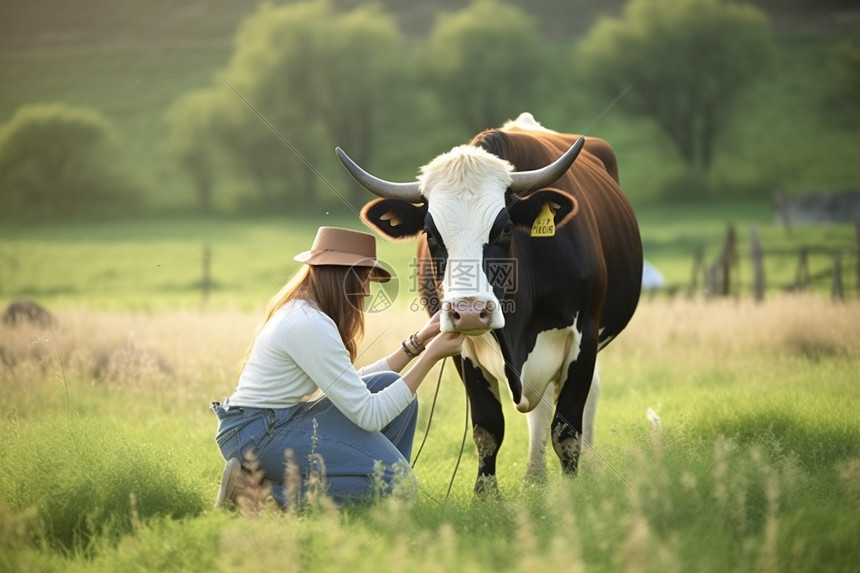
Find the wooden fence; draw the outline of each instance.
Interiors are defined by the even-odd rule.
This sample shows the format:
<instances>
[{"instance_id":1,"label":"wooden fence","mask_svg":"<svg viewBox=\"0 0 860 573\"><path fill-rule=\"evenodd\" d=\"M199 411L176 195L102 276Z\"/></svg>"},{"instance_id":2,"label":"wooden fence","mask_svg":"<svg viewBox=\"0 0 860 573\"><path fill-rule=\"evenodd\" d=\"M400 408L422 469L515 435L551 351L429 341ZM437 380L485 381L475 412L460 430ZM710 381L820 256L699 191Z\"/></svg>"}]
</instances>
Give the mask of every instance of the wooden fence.
<instances>
[{"instance_id":1,"label":"wooden fence","mask_svg":"<svg viewBox=\"0 0 860 573\"><path fill-rule=\"evenodd\" d=\"M752 284L748 287L756 301L762 301L768 288L765 261L766 257L791 257L797 260L794 279L789 284L776 285L780 291L799 292L810 290L815 285L829 280L831 296L835 300L845 300L847 293L844 277L853 263L855 294L860 298L860 221L855 226L855 243L841 248L813 245L791 248L763 248L756 225L749 228L749 255L740 253L737 246L737 237L734 225L728 225L721 251L711 264L707 264L704 247L695 251L690 281L686 284L670 284L658 289L649 289L652 296L658 291L673 297L684 290L690 299L701 292L707 298L743 295L746 287L740 283L741 261L748 258L751 268ZM201 282L201 308L208 309L212 287L211 268L212 251L210 244L203 245ZM831 265L812 274L809 262L811 256L827 257Z\"/></svg>"},{"instance_id":2,"label":"wooden fence","mask_svg":"<svg viewBox=\"0 0 860 573\"><path fill-rule=\"evenodd\" d=\"M714 261L707 264L704 247L696 250L690 280L687 285L669 285L662 290L672 297L684 289L689 298L701 292L708 298L743 295L748 288L756 301L763 300L767 291L775 289L786 292L802 292L827 283L833 300L843 300L850 294L846 288L845 274L854 271L855 296L860 296L860 227L860 221L855 226L855 244L842 247L811 245L790 248L774 247L765 247L760 240L758 228L754 225L749 228L749 253L739 252L736 229L733 224L728 226L721 250ZM784 284L769 285L764 261L775 257L793 258L797 261L793 281ZM745 286L741 282L741 262L748 262L750 268L751 284ZM825 268L810 272L810 257L826 258Z\"/></svg>"}]
</instances>

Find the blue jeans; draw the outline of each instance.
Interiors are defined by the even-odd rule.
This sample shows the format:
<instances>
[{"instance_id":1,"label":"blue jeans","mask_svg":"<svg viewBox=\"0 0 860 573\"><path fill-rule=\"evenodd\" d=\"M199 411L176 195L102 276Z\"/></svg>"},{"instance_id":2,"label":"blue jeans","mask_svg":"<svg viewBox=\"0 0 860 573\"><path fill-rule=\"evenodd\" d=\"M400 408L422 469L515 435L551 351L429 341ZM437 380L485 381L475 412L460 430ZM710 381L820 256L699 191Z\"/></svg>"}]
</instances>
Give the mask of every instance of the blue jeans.
<instances>
[{"instance_id":1,"label":"blue jeans","mask_svg":"<svg viewBox=\"0 0 860 573\"><path fill-rule=\"evenodd\" d=\"M418 412L417 398L381 432L367 432L349 421L326 397L318 400L280 409L225 406L213 401L211 409L219 419L216 441L225 460L235 457L243 461L249 453L258 461L266 479L272 484L272 496L283 506L287 504L284 493L284 484L286 464L285 450L293 450L293 460L301 470L301 488L304 496L307 478L317 469L313 454L319 454L324 462L327 493L339 505L368 498L376 493L389 493L397 471L407 479L414 480L409 465ZM395 372L382 372L363 378L371 392L377 392L399 379ZM378 461L384 464L384 471L374 473ZM379 477L385 484L380 488Z\"/></svg>"}]
</instances>

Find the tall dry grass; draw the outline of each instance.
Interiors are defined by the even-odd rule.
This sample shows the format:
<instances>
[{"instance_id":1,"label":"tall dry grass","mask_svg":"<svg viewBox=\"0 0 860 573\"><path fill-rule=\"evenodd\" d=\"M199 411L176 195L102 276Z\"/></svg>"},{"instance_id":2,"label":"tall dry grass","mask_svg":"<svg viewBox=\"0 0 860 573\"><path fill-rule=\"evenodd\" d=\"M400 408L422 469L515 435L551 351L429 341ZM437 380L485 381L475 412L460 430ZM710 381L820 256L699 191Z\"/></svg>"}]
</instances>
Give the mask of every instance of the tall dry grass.
<instances>
[{"instance_id":1,"label":"tall dry grass","mask_svg":"<svg viewBox=\"0 0 860 573\"><path fill-rule=\"evenodd\" d=\"M256 320L251 314L237 312L205 313L186 311L154 313L124 313L63 310L56 312L57 323L49 328L25 325L14 326L0 325L0 381L8 391L23 399L44 387L44 382L53 381L77 388L92 386L136 395L143 399L168 399L185 407L205 393L226 391L238 372L238 365L245 349L250 342Z\"/></svg>"},{"instance_id":2,"label":"tall dry grass","mask_svg":"<svg viewBox=\"0 0 860 573\"><path fill-rule=\"evenodd\" d=\"M835 303L817 296L794 295L771 299L759 304L750 299L722 299L706 301L686 299L643 301L626 330L610 348L614 360L643 356L665 355L673 360L721 360L732 358L765 355L816 359L832 357L857 358L860 354L860 306L857 302Z\"/></svg>"},{"instance_id":3,"label":"tall dry grass","mask_svg":"<svg viewBox=\"0 0 860 573\"><path fill-rule=\"evenodd\" d=\"M462 388L452 368L446 369L429 441L416 470L421 486L413 503L392 500L359 510L280 513L266 510L252 519L210 512L222 462L213 441L215 423L207 403L230 393L259 315L233 312L96 313L62 309L49 337L43 329L1 327L3 406L0 475L0 554L12 571L32 565L75 570L187 569L199 565L216 570L282 567L289 570L513 571L549 567L575 571L794 570L846 571L855 561L859 506L860 429L856 373L860 364L860 305L793 296L765 301L644 301L627 330L601 354L602 390L593 452L585 456L577 479L561 479L553 454L548 452L549 480L540 488L520 485L528 439L524 418L506 404L507 433L498 464L502 498L478 503L471 492L475 476L474 449L469 439L450 499L444 498L458 455L465 414ZM369 362L395 349L403 337L423 325L425 316L396 309L369 316L360 362ZM420 433L427 422L438 369L421 388ZM62 435L72 427L77 442Z\"/></svg>"}]
</instances>

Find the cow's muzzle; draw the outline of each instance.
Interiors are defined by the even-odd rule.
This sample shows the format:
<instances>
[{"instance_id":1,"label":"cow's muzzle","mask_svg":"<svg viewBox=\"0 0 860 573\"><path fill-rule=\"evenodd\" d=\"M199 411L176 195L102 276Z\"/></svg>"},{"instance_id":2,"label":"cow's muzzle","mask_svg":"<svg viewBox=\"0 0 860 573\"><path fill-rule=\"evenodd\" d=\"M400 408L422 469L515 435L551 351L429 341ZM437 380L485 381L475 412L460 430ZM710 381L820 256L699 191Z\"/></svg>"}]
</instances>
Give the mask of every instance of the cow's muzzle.
<instances>
[{"instance_id":1,"label":"cow's muzzle","mask_svg":"<svg viewBox=\"0 0 860 573\"><path fill-rule=\"evenodd\" d=\"M491 330L500 328L504 326L504 318L497 301L493 300L488 300L472 297L466 297L443 301L442 307L441 328L443 332L458 332L470 336L478 336Z\"/></svg>"}]
</instances>

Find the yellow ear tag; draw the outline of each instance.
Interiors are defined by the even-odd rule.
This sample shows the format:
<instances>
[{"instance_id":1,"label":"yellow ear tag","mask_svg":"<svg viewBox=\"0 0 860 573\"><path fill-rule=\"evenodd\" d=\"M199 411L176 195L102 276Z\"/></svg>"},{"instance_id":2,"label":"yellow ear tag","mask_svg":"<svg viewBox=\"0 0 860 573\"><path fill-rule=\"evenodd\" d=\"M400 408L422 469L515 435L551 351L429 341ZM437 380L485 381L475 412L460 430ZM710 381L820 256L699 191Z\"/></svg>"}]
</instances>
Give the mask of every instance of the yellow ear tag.
<instances>
[{"instance_id":1,"label":"yellow ear tag","mask_svg":"<svg viewBox=\"0 0 860 573\"><path fill-rule=\"evenodd\" d=\"M548 203L544 203L538 215L533 224L531 231L531 237L549 237L555 235L554 215Z\"/></svg>"}]
</instances>

